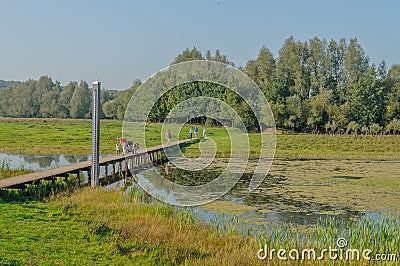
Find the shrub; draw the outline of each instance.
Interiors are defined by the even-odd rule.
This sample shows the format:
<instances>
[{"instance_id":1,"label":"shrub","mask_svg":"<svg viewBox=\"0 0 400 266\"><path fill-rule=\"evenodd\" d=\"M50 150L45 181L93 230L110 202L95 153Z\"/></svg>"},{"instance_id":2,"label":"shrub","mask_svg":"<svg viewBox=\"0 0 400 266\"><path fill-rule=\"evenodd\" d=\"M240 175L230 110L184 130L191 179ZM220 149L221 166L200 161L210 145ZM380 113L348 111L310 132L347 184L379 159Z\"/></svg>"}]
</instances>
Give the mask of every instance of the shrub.
<instances>
[{"instance_id":1,"label":"shrub","mask_svg":"<svg viewBox=\"0 0 400 266\"><path fill-rule=\"evenodd\" d=\"M370 132L370 133L375 135L381 132L382 128L381 126L380 126L376 123L372 123L369 128Z\"/></svg>"},{"instance_id":2,"label":"shrub","mask_svg":"<svg viewBox=\"0 0 400 266\"><path fill-rule=\"evenodd\" d=\"M361 133L366 135L367 134L369 133L369 129L368 126L364 125L361 127Z\"/></svg>"},{"instance_id":3,"label":"shrub","mask_svg":"<svg viewBox=\"0 0 400 266\"><path fill-rule=\"evenodd\" d=\"M359 128L359 124L357 122L353 121L351 121L348 125L346 131L347 134L349 134L349 133L357 135L358 133Z\"/></svg>"},{"instance_id":4,"label":"shrub","mask_svg":"<svg viewBox=\"0 0 400 266\"><path fill-rule=\"evenodd\" d=\"M386 127L386 128L385 132L395 134L400 133L400 121L396 119L393 119Z\"/></svg>"}]
</instances>

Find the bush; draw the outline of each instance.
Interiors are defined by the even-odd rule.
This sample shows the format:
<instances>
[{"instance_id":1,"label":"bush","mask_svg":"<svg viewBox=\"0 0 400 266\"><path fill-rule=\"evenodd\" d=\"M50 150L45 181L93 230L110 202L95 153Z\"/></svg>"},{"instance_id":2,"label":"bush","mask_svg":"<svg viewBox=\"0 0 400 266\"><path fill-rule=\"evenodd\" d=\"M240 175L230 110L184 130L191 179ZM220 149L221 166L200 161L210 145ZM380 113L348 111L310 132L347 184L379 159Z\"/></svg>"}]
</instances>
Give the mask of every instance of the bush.
<instances>
[{"instance_id":1,"label":"bush","mask_svg":"<svg viewBox=\"0 0 400 266\"><path fill-rule=\"evenodd\" d=\"M361 127L361 133L366 135L367 134L369 133L369 129L368 126L364 125Z\"/></svg>"},{"instance_id":2,"label":"bush","mask_svg":"<svg viewBox=\"0 0 400 266\"><path fill-rule=\"evenodd\" d=\"M386 128L385 132L388 133L395 134L400 133L400 121L396 119L393 119L386 127Z\"/></svg>"},{"instance_id":3,"label":"bush","mask_svg":"<svg viewBox=\"0 0 400 266\"><path fill-rule=\"evenodd\" d=\"M371 134L375 135L381 132L382 128L382 127L375 123L372 123L369 128Z\"/></svg>"},{"instance_id":4,"label":"bush","mask_svg":"<svg viewBox=\"0 0 400 266\"><path fill-rule=\"evenodd\" d=\"M347 134L349 134L349 133L357 135L358 133L359 128L359 124L357 122L353 121L351 121L348 125L346 131Z\"/></svg>"}]
</instances>

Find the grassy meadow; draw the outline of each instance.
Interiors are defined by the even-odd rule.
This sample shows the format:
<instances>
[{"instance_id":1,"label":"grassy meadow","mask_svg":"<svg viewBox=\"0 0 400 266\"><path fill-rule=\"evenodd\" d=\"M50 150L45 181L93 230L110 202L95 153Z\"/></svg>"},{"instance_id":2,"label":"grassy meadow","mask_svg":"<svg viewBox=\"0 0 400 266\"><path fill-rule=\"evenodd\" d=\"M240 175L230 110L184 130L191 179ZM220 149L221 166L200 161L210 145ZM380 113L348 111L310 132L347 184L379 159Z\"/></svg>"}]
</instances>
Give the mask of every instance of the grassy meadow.
<instances>
[{"instance_id":1,"label":"grassy meadow","mask_svg":"<svg viewBox=\"0 0 400 266\"><path fill-rule=\"evenodd\" d=\"M91 154L91 120L55 119L0 119L0 152L35 154ZM326 135L304 134L278 134L275 157L291 159L359 159L396 160L400 159L400 135L360 135L356 136L350 135ZM102 154L113 154L117 142L116 138L122 135L122 122L114 120L101 120L100 150ZM207 136L214 139L218 146L217 157L230 157L230 144L227 140L228 136L226 130L221 127L207 127ZM161 124L148 124L146 130L146 145L151 146L160 144L161 130ZM258 134L250 133L249 138L251 146L250 158L257 158L260 145L260 138ZM186 155L191 156L199 155L198 145L192 145L186 149ZM180 139L188 138L189 126L185 126L179 134ZM203 127L200 126L199 136Z\"/></svg>"}]
</instances>

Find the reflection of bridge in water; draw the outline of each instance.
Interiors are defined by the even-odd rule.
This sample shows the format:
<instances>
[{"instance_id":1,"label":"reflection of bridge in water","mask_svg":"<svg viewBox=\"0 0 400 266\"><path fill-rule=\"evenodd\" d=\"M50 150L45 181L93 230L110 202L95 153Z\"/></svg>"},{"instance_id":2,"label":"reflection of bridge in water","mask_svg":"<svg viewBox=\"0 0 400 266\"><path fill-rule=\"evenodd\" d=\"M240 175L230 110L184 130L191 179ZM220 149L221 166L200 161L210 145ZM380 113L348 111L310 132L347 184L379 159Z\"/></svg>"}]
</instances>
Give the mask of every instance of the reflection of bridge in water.
<instances>
[{"instance_id":1,"label":"reflection of bridge in water","mask_svg":"<svg viewBox=\"0 0 400 266\"><path fill-rule=\"evenodd\" d=\"M176 148L180 145L188 142L188 140L181 140L169 144L156 146L145 149L139 149L135 154L119 155L105 157L101 159L99 165L104 168L104 175L99 176L100 184L105 185L113 183L119 180L124 179L149 167L155 164L160 164L165 162L168 160L163 150ZM83 172L87 172L89 183L91 173L92 161L85 161L79 163L63 166L57 168L40 171L4 179L0 179L0 188L25 188L25 184L38 184L42 180L51 180L55 182L57 178L64 178L67 180L70 174L77 175L77 179L78 185L85 185L88 183L82 183L82 178L81 177Z\"/></svg>"}]
</instances>

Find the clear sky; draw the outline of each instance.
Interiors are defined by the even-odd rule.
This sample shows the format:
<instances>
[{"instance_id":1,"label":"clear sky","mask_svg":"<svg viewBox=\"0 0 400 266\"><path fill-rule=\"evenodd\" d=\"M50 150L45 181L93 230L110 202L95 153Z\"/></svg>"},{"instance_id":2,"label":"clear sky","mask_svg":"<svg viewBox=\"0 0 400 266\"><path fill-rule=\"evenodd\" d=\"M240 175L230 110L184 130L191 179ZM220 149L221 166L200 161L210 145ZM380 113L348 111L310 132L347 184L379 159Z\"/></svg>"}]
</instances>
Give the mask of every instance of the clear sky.
<instances>
[{"instance_id":1,"label":"clear sky","mask_svg":"<svg viewBox=\"0 0 400 266\"><path fill-rule=\"evenodd\" d=\"M316 36L320 38L335 39L356 37L374 64L385 60L389 66L400 63L400 36L399 25L400 1L344 0L327 1L322 0L264 1L215 0L179 1L169 0L161 1L136 1L34 0L0 0L0 80L18 80L37 79L42 75L48 75L64 85L71 81L87 80L89 84L97 78L102 81L103 87L111 89L121 89L128 88L136 78L144 80L149 76L170 64L177 54L186 48L196 47L204 53L208 48L212 51L218 49L237 65L243 66L248 60L256 57L261 47L265 44L276 56L285 39L292 35L297 40L305 41Z\"/></svg>"}]
</instances>

